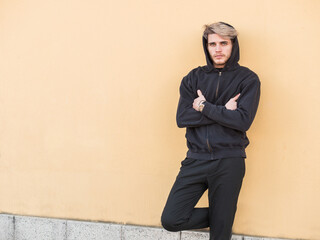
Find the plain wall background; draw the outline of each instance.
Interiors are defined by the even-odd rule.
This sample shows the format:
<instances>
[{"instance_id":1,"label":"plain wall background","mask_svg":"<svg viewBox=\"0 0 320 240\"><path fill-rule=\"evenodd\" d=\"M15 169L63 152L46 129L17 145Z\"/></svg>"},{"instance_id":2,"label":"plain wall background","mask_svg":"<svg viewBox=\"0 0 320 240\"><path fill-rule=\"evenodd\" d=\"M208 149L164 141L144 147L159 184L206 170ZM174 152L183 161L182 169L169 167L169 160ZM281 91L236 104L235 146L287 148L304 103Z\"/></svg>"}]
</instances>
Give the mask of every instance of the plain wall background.
<instances>
[{"instance_id":1,"label":"plain wall background","mask_svg":"<svg viewBox=\"0 0 320 240\"><path fill-rule=\"evenodd\" d=\"M313 239L320 239L319 147L320 143L319 78L320 71L318 64L320 29L320 1L314 0L225 1L201 0L168 1L128 0L119 1L87 0L1 0L0 5L0 212L18 214L160 226L160 215L166 199L186 152L184 129L177 129L175 117L180 81L192 68L205 64L201 38L204 24L224 20L239 30L241 57L240 63L254 70L259 76L262 83L261 103L255 121L248 133L251 143L247 150L247 170L239 200L234 227L234 233L262 236ZM204 196L198 204L205 206L207 202Z\"/></svg>"}]
</instances>

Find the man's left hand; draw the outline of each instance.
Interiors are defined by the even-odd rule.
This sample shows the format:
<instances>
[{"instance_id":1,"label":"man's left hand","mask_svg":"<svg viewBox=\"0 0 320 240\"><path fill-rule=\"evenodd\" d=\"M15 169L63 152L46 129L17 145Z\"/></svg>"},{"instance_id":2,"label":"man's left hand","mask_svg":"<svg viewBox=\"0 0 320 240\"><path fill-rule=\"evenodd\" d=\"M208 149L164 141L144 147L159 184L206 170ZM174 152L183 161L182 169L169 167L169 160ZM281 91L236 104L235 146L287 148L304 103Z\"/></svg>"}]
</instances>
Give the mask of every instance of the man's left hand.
<instances>
[{"instance_id":1,"label":"man's left hand","mask_svg":"<svg viewBox=\"0 0 320 240\"><path fill-rule=\"evenodd\" d=\"M199 106L201 103L202 102L206 101L206 100L201 91L202 90L197 90L198 98L194 99L193 106L193 108L197 111L199 111Z\"/></svg>"}]
</instances>

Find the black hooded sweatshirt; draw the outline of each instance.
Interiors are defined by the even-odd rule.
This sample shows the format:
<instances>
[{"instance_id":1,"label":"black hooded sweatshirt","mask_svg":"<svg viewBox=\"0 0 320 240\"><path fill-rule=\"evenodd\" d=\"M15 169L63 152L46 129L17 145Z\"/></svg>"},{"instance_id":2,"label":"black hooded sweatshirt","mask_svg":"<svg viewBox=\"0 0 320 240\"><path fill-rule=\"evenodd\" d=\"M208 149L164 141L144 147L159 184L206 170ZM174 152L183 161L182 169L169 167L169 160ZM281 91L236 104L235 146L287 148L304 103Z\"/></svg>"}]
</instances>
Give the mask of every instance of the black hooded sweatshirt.
<instances>
[{"instance_id":1,"label":"black hooded sweatshirt","mask_svg":"<svg viewBox=\"0 0 320 240\"><path fill-rule=\"evenodd\" d=\"M239 58L239 46L237 37L232 40L233 45L231 55L224 68L221 70L215 68L209 54L207 47L207 41L203 36L203 46L206 58L207 65L193 69L188 75L183 78L180 88L180 97L176 117L178 127L182 128L186 127L186 136L188 149L187 157L192 158L206 160L235 157L246 157L245 149L249 143L246 133L253 121L257 111L260 95L260 82L258 76L251 70L238 64ZM206 99L205 106L201 112L194 110L192 106L194 99L198 97L197 92L199 88ZM237 110L227 110L225 105L231 98L236 96L240 92L240 96L237 102Z\"/></svg>"}]
</instances>

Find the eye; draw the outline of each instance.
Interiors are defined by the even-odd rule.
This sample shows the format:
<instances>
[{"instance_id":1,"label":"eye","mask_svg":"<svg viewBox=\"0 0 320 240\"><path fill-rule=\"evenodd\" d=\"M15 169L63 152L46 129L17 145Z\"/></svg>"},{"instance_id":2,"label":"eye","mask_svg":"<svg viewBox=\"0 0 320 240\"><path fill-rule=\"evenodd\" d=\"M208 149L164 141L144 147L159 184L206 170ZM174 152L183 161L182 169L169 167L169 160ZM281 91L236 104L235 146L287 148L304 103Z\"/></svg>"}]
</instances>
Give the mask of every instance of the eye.
<instances>
[{"instance_id":1,"label":"eye","mask_svg":"<svg viewBox=\"0 0 320 240\"><path fill-rule=\"evenodd\" d=\"M224 46L228 45L228 42L221 42L221 45Z\"/></svg>"},{"instance_id":2,"label":"eye","mask_svg":"<svg viewBox=\"0 0 320 240\"><path fill-rule=\"evenodd\" d=\"M216 45L216 43L212 42L210 43L209 44L210 47L215 47Z\"/></svg>"}]
</instances>

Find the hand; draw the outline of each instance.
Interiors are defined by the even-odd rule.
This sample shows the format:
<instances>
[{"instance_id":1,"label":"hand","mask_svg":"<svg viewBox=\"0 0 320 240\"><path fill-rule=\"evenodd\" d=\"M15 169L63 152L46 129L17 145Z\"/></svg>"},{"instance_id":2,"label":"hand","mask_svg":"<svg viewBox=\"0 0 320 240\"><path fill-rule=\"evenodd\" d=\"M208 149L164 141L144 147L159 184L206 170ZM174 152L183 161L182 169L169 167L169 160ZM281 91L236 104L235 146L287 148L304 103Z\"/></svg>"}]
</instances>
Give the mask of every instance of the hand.
<instances>
[{"instance_id":1,"label":"hand","mask_svg":"<svg viewBox=\"0 0 320 240\"><path fill-rule=\"evenodd\" d=\"M225 105L225 107L229 110L236 110L237 108L237 102L236 102L240 96L240 93L238 94L234 97L229 100Z\"/></svg>"},{"instance_id":2,"label":"hand","mask_svg":"<svg viewBox=\"0 0 320 240\"><path fill-rule=\"evenodd\" d=\"M199 106L201 103L202 102L206 101L205 97L203 96L201 90L197 90L198 98L194 99L193 106L193 108L197 111L199 111Z\"/></svg>"}]
</instances>

